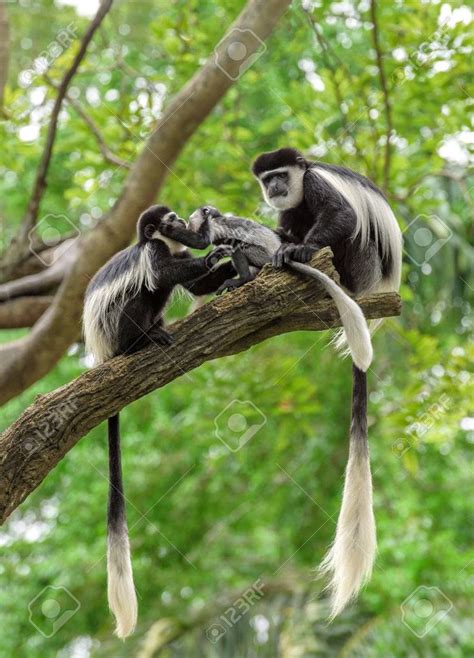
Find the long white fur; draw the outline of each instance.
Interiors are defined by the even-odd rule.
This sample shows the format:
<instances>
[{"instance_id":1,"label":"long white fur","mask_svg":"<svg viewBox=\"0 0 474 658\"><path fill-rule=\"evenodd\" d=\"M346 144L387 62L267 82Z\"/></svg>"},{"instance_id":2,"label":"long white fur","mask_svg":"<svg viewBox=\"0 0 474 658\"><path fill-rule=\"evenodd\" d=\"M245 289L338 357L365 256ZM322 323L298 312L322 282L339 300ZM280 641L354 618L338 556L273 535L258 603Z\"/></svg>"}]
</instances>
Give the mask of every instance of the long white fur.
<instances>
[{"instance_id":1,"label":"long white fur","mask_svg":"<svg viewBox=\"0 0 474 658\"><path fill-rule=\"evenodd\" d=\"M148 243L140 252L139 258L128 271L111 281L96 289L85 298L83 317L83 325L86 350L93 355L94 359L97 364L101 363L113 356L117 347L114 343L112 335L104 333L104 327L111 325L111 329L116 329L116 325L119 321L120 313L126 297L135 295L143 285L149 290L155 290L156 284L151 259L150 246ZM111 332L116 335L116 331Z\"/></svg>"},{"instance_id":2,"label":"long white fur","mask_svg":"<svg viewBox=\"0 0 474 658\"><path fill-rule=\"evenodd\" d=\"M329 277L322 272L310 266L292 261L291 266L292 268L310 277L319 280L335 302L342 322L347 342L353 361L358 368L365 372L369 367L373 357L373 353L370 334L365 316L357 303L338 285Z\"/></svg>"},{"instance_id":3,"label":"long white fur","mask_svg":"<svg viewBox=\"0 0 474 658\"><path fill-rule=\"evenodd\" d=\"M394 214L386 200L371 188L364 186L355 179L347 178L317 166L317 164L311 168L323 178L345 198L355 211L356 217L356 227L352 239L360 236L363 247L369 242L372 228L375 244L380 246L383 257L391 253L393 264L392 272L389 280L383 280L377 285L376 289L390 285L390 289L397 291L400 286L401 273L402 245L401 232Z\"/></svg>"},{"instance_id":4,"label":"long white fur","mask_svg":"<svg viewBox=\"0 0 474 658\"><path fill-rule=\"evenodd\" d=\"M354 422L351 427L351 434L348 464L346 470L342 503L333 544L320 567L320 571L331 576L329 585L332 595L331 619L338 615L356 595L371 575L376 553L376 530L372 498L372 482L368 450L360 450L361 442L367 447L367 437L356 435L363 431ZM393 265L389 277L374 278L371 290L375 292L399 290L401 277L402 239L397 221L389 205L381 195L355 180L349 179L313 164L314 171L323 178L349 202L356 215L356 225L352 238L360 237L362 246L367 245L372 234L383 255L391 255ZM359 324L351 313L351 323L344 323L343 334L335 341L339 348L347 344L355 364L359 367L360 358L357 354L359 340L355 332ZM293 197L298 198L298 193L277 200L267 198L265 187L259 179L265 199L274 208L283 210L295 207ZM298 167L283 167L279 169L288 171L290 180L295 185L300 184L303 191ZM371 345L370 336L366 335L365 319L361 345ZM343 319L345 313L340 305L343 300L338 300L332 295ZM372 322L372 331L377 326Z\"/></svg>"},{"instance_id":5,"label":"long white fur","mask_svg":"<svg viewBox=\"0 0 474 658\"><path fill-rule=\"evenodd\" d=\"M361 184L355 179L343 176L314 164L310 167L344 197L354 210L356 217L356 225L352 238L361 237L362 247L368 243L372 232L376 244L380 246L383 255L391 254L393 262L392 272L389 278L380 280L373 291L398 290L400 286L401 272L402 239L400 230L394 214L386 200L379 194L370 188ZM304 190L303 186L304 168L293 165L280 167L262 174L258 179L266 202L272 207L278 210L284 210L294 208L302 201ZM269 198L261 176L285 171L289 177L289 191L287 196Z\"/></svg>"},{"instance_id":6,"label":"long white fur","mask_svg":"<svg viewBox=\"0 0 474 658\"><path fill-rule=\"evenodd\" d=\"M390 275L384 278L374 279L373 285L365 292L378 292L399 291L401 276L402 248L402 235L394 214L386 200L378 193L355 180L344 177L320 167L315 164L312 169L342 195L354 210L356 217L356 226L352 238L353 240L359 236L363 247L370 240L371 228L376 244L380 245L383 256L391 254L393 266ZM336 349L344 355L348 354L348 340L345 329L336 333L332 342ZM371 335L382 324L383 320L376 320L369 323Z\"/></svg>"},{"instance_id":7,"label":"long white fur","mask_svg":"<svg viewBox=\"0 0 474 658\"><path fill-rule=\"evenodd\" d=\"M138 606L134 584L127 527L125 523L118 533L113 531L109 532L108 541L107 561L108 583L108 604L116 620L116 635L123 640L134 631L137 622Z\"/></svg>"},{"instance_id":8,"label":"long white fur","mask_svg":"<svg viewBox=\"0 0 474 658\"><path fill-rule=\"evenodd\" d=\"M356 597L361 588L370 578L376 554L376 530L372 498L372 480L368 452L362 452L357 449L358 437L351 436L348 463L346 468L344 488L341 507L338 519L335 538L331 547L320 566L321 573L330 575L331 579L328 587L331 592L331 620L340 613L352 599Z\"/></svg>"}]
</instances>

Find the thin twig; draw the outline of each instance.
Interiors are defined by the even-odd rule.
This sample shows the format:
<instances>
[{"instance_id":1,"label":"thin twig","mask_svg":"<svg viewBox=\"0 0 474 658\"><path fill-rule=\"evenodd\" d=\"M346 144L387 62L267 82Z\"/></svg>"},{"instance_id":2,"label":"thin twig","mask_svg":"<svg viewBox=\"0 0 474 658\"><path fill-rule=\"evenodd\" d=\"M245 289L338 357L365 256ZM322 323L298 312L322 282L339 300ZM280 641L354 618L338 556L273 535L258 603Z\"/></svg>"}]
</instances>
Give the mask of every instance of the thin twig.
<instances>
[{"instance_id":1,"label":"thin twig","mask_svg":"<svg viewBox=\"0 0 474 658\"><path fill-rule=\"evenodd\" d=\"M370 5L371 17L373 26L372 33L373 44L375 49L380 85L382 92L385 111L386 125L386 137L384 163L384 167L383 188L386 193L388 192L390 178L391 156L391 138L393 130L391 103L387 84L383 62L383 53L380 45L379 30L376 9L376 0L371 0Z\"/></svg>"},{"instance_id":2,"label":"thin twig","mask_svg":"<svg viewBox=\"0 0 474 658\"><path fill-rule=\"evenodd\" d=\"M83 121L89 128L94 136L101 152L107 162L127 169L131 166L129 162L114 154L107 144L99 128L92 118L87 114L78 101L66 93L66 101L73 108ZM49 76L44 75L44 78L51 87L58 89L58 86L53 82Z\"/></svg>"},{"instance_id":3,"label":"thin twig","mask_svg":"<svg viewBox=\"0 0 474 658\"><path fill-rule=\"evenodd\" d=\"M0 112L3 112L4 94L5 87L8 79L10 47L10 35L8 18L5 4L0 1Z\"/></svg>"},{"instance_id":4,"label":"thin twig","mask_svg":"<svg viewBox=\"0 0 474 658\"><path fill-rule=\"evenodd\" d=\"M70 67L66 72L58 88L58 93L52 111L44 150L39 164L33 189L27 209L22 224L22 233L27 234L35 224L38 215L40 203L47 183L47 175L52 155L53 147L57 131L57 127L60 111L70 83L77 71L86 53L88 47L94 35L111 7L113 0L102 0L101 5L83 37L79 48Z\"/></svg>"},{"instance_id":5,"label":"thin twig","mask_svg":"<svg viewBox=\"0 0 474 658\"><path fill-rule=\"evenodd\" d=\"M322 53L329 75L340 114L344 132L352 141L357 154L364 162L368 171L370 170L370 166L357 140L355 132L350 130L346 112L343 110L344 100L337 74L338 69L334 65L331 60L332 56L336 61L339 69L345 70L345 66L335 52L329 46L318 26L314 21L312 16L305 11L309 25L312 29L321 48Z\"/></svg>"}]
</instances>

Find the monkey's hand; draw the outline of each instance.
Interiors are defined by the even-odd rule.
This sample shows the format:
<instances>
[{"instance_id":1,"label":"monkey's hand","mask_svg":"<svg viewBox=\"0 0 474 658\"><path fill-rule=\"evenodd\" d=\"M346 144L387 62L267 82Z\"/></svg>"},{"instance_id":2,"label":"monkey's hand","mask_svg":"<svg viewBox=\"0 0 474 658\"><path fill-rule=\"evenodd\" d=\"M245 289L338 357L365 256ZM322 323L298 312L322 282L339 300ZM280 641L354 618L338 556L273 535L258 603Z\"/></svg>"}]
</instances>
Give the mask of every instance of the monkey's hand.
<instances>
[{"instance_id":1,"label":"monkey's hand","mask_svg":"<svg viewBox=\"0 0 474 658\"><path fill-rule=\"evenodd\" d=\"M207 268L211 270L218 264L220 260L231 256L233 252L233 247L230 245L220 245L212 250L205 258L205 263Z\"/></svg>"},{"instance_id":2,"label":"monkey's hand","mask_svg":"<svg viewBox=\"0 0 474 658\"><path fill-rule=\"evenodd\" d=\"M245 281L241 281L238 279L228 279L220 286L216 292L217 295L220 295L225 292L233 290L241 286L244 282Z\"/></svg>"},{"instance_id":3,"label":"monkey's hand","mask_svg":"<svg viewBox=\"0 0 474 658\"><path fill-rule=\"evenodd\" d=\"M305 263L309 261L317 249L316 247L307 245L283 244L273 256L272 265L275 267L280 268L291 260L302 263Z\"/></svg>"},{"instance_id":4,"label":"monkey's hand","mask_svg":"<svg viewBox=\"0 0 474 658\"><path fill-rule=\"evenodd\" d=\"M152 342L156 343L163 346L170 345L174 342L174 338L172 334L171 334L161 327L154 327L149 333L150 338Z\"/></svg>"},{"instance_id":5,"label":"monkey's hand","mask_svg":"<svg viewBox=\"0 0 474 658\"><path fill-rule=\"evenodd\" d=\"M187 228L187 224L185 220L183 218L176 216L172 217L169 217L165 220L163 222L163 226L165 229L168 227L172 229L175 228Z\"/></svg>"}]
</instances>

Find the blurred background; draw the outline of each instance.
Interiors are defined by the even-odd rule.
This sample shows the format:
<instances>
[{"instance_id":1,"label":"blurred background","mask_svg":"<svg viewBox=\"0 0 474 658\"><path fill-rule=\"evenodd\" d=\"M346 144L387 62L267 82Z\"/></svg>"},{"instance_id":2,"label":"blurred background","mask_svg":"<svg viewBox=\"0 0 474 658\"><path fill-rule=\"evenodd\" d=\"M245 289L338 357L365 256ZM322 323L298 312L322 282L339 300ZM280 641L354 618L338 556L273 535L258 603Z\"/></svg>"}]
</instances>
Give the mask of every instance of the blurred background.
<instances>
[{"instance_id":1,"label":"blurred background","mask_svg":"<svg viewBox=\"0 0 474 658\"><path fill-rule=\"evenodd\" d=\"M155 183L155 197L185 216L204 202L275 225L248 168L258 152L289 145L302 149L307 156L354 168L384 188L405 234L402 318L386 320L374 339L376 358L370 374L369 418L379 550L374 576L356 603L328 626L327 599L314 572L334 534L347 452L351 363L338 359L329 345L329 332L282 335L237 356L210 362L123 410L123 454L134 569L140 607L138 632L124 644L114 637L106 601L105 526L107 449L105 425L95 428L58 465L1 528L0 656L73 658L125 656L176 658L457 657L474 655L473 625L468 602L473 583L471 446L473 441L472 332L474 175L469 173L473 144L472 9L462 2L354 0L337 2L300 0L290 3L265 42L259 36L251 59L237 48L229 55L243 64L228 89L166 167L168 175ZM73 321L59 354L23 385L23 377L36 370L34 354L11 376L8 354L34 336L37 319L58 300L68 266L90 231L116 208L135 165L173 98L209 57L226 77L225 60L215 62L214 49L245 5L240 1L114 1L94 31L77 71L65 80L99 6L95 0L5 0L0 5L1 196L0 315L0 372L4 370L1 429L7 428L36 397L70 381L90 366L79 339L77 319L83 289L76 289L62 309L64 326ZM6 285L54 268L60 272L33 297L17 293L14 308ZM117 230L124 247L132 238L137 215L131 205ZM171 305L170 320L188 313L190 303L182 298ZM245 417L244 428L232 428L228 418L237 413ZM49 341L54 345L63 330L51 325ZM41 166L46 164L47 186L41 185ZM265 14L264 2L248 2ZM110 256L103 251L91 269Z\"/></svg>"}]
</instances>

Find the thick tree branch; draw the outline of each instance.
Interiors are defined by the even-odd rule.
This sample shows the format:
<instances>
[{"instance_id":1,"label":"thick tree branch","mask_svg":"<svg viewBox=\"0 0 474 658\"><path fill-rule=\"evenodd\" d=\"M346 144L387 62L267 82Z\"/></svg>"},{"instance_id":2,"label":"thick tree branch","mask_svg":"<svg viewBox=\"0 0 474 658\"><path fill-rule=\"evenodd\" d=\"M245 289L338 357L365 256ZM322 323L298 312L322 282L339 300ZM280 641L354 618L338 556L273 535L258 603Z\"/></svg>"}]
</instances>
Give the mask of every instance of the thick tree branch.
<instances>
[{"instance_id":1,"label":"thick tree branch","mask_svg":"<svg viewBox=\"0 0 474 658\"><path fill-rule=\"evenodd\" d=\"M70 270L78 254L78 244L76 240L72 239L68 241L62 242L59 246L49 252L41 252L41 261L47 266L39 272L34 273L0 285L0 302L23 296L35 295L46 292L59 285Z\"/></svg>"},{"instance_id":2,"label":"thick tree branch","mask_svg":"<svg viewBox=\"0 0 474 658\"><path fill-rule=\"evenodd\" d=\"M95 33L112 6L112 0L102 0L96 15L90 24L82 39L78 50L71 65L64 75L58 87L58 92L52 110L44 150L38 168L29 203L18 234L15 238L5 254L6 261L1 264L8 269L12 259L14 263L25 257L28 252L28 236L36 222L42 197L47 184L47 175L52 155L53 147L56 136L59 116L69 85L77 71L86 53L88 47Z\"/></svg>"},{"instance_id":3,"label":"thick tree branch","mask_svg":"<svg viewBox=\"0 0 474 658\"><path fill-rule=\"evenodd\" d=\"M126 246L134 233L137 217L156 197L172 164L190 137L241 74L243 62L230 57L234 50L230 46L237 41L248 60L261 48L261 42L269 35L292 0L250 0L241 14L203 66L174 98L166 109L152 134L148 139L128 175L121 195L112 209L80 242L81 252L68 276L63 282L53 303L26 338L0 348L1 365L0 378L0 404L14 397L47 373L61 357L77 335L79 329L84 291L90 279L100 266L118 250Z\"/></svg>"},{"instance_id":4,"label":"thick tree branch","mask_svg":"<svg viewBox=\"0 0 474 658\"><path fill-rule=\"evenodd\" d=\"M44 478L77 441L94 427L135 400L163 386L207 361L226 355L237 353L274 335L297 330L321 330L341 325L334 305L314 282L289 272L277 270L267 266L255 280L232 293L215 299L188 317L171 326L176 341L168 349L153 346L134 355L118 357L82 375L70 383L46 395L39 396L12 426L0 436L0 519L4 520ZM364 297L358 300L367 318L400 314L400 298L395 292ZM313 257L312 264L334 278L330 249L326 248Z\"/></svg>"},{"instance_id":5,"label":"thick tree branch","mask_svg":"<svg viewBox=\"0 0 474 658\"><path fill-rule=\"evenodd\" d=\"M0 304L0 329L24 328L33 326L34 324L50 306L53 300L53 296L34 296L32 297L23 297L6 302Z\"/></svg>"},{"instance_id":6,"label":"thick tree branch","mask_svg":"<svg viewBox=\"0 0 474 658\"><path fill-rule=\"evenodd\" d=\"M390 179L391 159L391 139L393 130L392 113L390 98L385 73L382 48L380 44L379 31L377 16L376 0L371 0L370 4L370 8L372 24L372 37L375 50L380 84L382 92L385 112L386 128L385 154L384 159L384 169L383 188L384 192L388 193Z\"/></svg>"}]
</instances>

